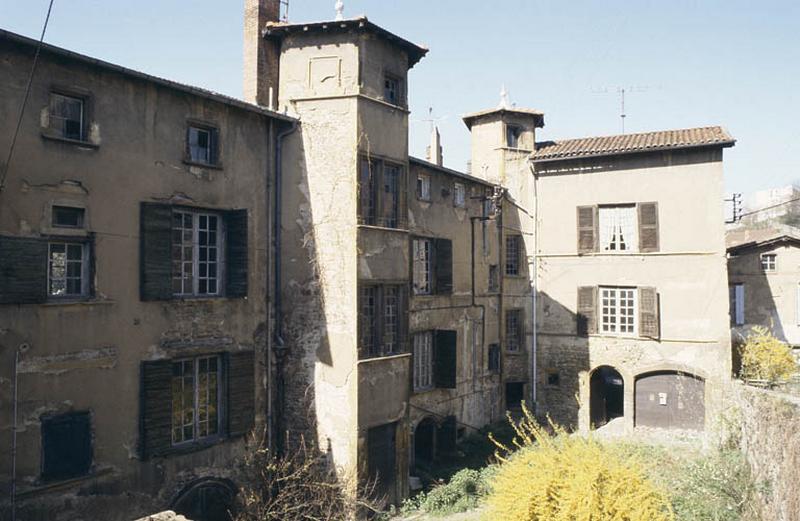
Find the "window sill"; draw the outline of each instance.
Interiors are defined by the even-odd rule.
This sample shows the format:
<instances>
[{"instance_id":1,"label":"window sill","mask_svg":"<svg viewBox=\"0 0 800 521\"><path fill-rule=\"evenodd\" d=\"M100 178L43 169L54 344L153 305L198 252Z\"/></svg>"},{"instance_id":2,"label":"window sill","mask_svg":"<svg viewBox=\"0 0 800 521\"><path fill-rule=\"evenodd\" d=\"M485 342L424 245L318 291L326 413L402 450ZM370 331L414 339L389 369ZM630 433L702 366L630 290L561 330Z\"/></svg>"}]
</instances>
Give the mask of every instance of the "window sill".
<instances>
[{"instance_id":1,"label":"window sill","mask_svg":"<svg viewBox=\"0 0 800 521\"><path fill-rule=\"evenodd\" d=\"M376 225L358 224L357 227L359 228L384 231L402 233L406 233L404 234L410 233L410 230L406 228L396 228L380 226Z\"/></svg>"},{"instance_id":2,"label":"window sill","mask_svg":"<svg viewBox=\"0 0 800 521\"><path fill-rule=\"evenodd\" d=\"M519 356L527 354L522 350L520 349L516 350L513 350L505 349L505 354L511 356Z\"/></svg>"},{"instance_id":3,"label":"window sill","mask_svg":"<svg viewBox=\"0 0 800 521\"><path fill-rule=\"evenodd\" d=\"M223 166L221 163L213 164L192 161L187 159L183 159L182 162L186 165L192 167L196 167L208 169L213 170L223 170Z\"/></svg>"},{"instance_id":4,"label":"window sill","mask_svg":"<svg viewBox=\"0 0 800 521\"><path fill-rule=\"evenodd\" d=\"M114 300L85 297L76 297L74 298L50 299L39 305L46 307L80 306L112 305L116 303Z\"/></svg>"},{"instance_id":5,"label":"window sill","mask_svg":"<svg viewBox=\"0 0 800 521\"><path fill-rule=\"evenodd\" d=\"M202 451L222 444L229 441L235 440L242 436L213 436L205 439L201 441L185 442L178 445L174 445L170 448L158 454L154 454L153 457L164 457L164 458L189 454Z\"/></svg>"},{"instance_id":6,"label":"window sill","mask_svg":"<svg viewBox=\"0 0 800 521\"><path fill-rule=\"evenodd\" d=\"M78 146L76 147L91 149L99 149L99 144L83 140L78 140L72 139L50 134L42 131L41 135L44 139L63 143Z\"/></svg>"}]
</instances>

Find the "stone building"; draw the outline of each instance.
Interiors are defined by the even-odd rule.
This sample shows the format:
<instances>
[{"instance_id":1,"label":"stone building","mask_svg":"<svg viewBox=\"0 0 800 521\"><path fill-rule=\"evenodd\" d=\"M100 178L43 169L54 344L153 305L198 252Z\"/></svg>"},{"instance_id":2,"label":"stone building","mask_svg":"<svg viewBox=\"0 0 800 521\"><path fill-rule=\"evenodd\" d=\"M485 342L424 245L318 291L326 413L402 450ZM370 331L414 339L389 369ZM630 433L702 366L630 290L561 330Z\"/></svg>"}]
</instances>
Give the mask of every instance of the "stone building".
<instances>
[{"instance_id":1,"label":"stone building","mask_svg":"<svg viewBox=\"0 0 800 521\"><path fill-rule=\"evenodd\" d=\"M244 437L254 426L263 433L270 410L267 368L270 363L272 206L277 135L295 121L265 108L150 76L45 44L41 51L10 166L0 184L0 499L0 517L7 519L12 489L16 491L17 519L57 521L63 519L129 519L171 507L196 519L214 519L236 493L232 465L244 446ZM0 30L0 148L6 153L11 143L38 42Z\"/></svg>"}]
</instances>

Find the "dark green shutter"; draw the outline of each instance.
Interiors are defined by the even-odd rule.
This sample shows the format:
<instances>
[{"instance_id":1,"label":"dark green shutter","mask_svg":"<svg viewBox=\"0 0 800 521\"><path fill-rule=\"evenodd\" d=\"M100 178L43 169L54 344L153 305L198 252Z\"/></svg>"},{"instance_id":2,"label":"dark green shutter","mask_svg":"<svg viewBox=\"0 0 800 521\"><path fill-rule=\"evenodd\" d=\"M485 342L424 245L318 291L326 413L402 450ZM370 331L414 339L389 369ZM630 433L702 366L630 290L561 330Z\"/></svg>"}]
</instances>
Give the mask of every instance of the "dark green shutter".
<instances>
[{"instance_id":1,"label":"dark green shutter","mask_svg":"<svg viewBox=\"0 0 800 521\"><path fill-rule=\"evenodd\" d=\"M578 288L577 319L577 334L580 336L587 336L591 334L597 333L597 287L591 286Z\"/></svg>"},{"instance_id":2,"label":"dark green shutter","mask_svg":"<svg viewBox=\"0 0 800 521\"><path fill-rule=\"evenodd\" d=\"M436 388L456 389L457 364L457 335L456 331L442 330L436 330L434 340L434 383Z\"/></svg>"},{"instance_id":3,"label":"dark green shutter","mask_svg":"<svg viewBox=\"0 0 800 521\"><path fill-rule=\"evenodd\" d=\"M447 294L452 293L453 285L453 281L452 277L453 269L452 242L447 239L434 239L433 243L435 258L434 262L435 276L435 293L440 294Z\"/></svg>"},{"instance_id":4,"label":"dark green shutter","mask_svg":"<svg viewBox=\"0 0 800 521\"><path fill-rule=\"evenodd\" d=\"M248 293L248 220L247 210L235 210L226 212L226 296L232 298L245 298Z\"/></svg>"},{"instance_id":5,"label":"dark green shutter","mask_svg":"<svg viewBox=\"0 0 800 521\"><path fill-rule=\"evenodd\" d=\"M139 448L140 458L145 459L163 454L170 450L172 443L172 398L171 389L172 363L168 360L142 362L140 369L140 431Z\"/></svg>"},{"instance_id":6,"label":"dark green shutter","mask_svg":"<svg viewBox=\"0 0 800 521\"><path fill-rule=\"evenodd\" d=\"M37 239L0 236L0 304L15 304L38 303L46 301L47 297L47 242Z\"/></svg>"},{"instance_id":7,"label":"dark green shutter","mask_svg":"<svg viewBox=\"0 0 800 521\"><path fill-rule=\"evenodd\" d=\"M141 203L140 210L140 300L145 301L167 300L173 298L172 287L172 267L171 263L172 231L172 206L158 203Z\"/></svg>"},{"instance_id":8,"label":"dark green shutter","mask_svg":"<svg viewBox=\"0 0 800 521\"><path fill-rule=\"evenodd\" d=\"M227 376L227 404L228 436L234 436L247 435L254 427L255 403L255 354L253 350L244 352L228 353L227 358L226 370Z\"/></svg>"}]
</instances>

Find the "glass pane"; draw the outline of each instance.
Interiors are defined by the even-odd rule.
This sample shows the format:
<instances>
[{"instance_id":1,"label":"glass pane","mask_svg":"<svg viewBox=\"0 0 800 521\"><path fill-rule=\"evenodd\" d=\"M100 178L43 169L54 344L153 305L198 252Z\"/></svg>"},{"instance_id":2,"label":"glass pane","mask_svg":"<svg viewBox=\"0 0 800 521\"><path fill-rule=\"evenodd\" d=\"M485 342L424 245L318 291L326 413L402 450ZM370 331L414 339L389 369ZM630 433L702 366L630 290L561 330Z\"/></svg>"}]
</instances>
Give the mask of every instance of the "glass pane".
<instances>
[{"instance_id":1,"label":"glass pane","mask_svg":"<svg viewBox=\"0 0 800 521\"><path fill-rule=\"evenodd\" d=\"M82 256L83 246L76 244L70 244L67 248L67 258L70 260L81 260Z\"/></svg>"}]
</instances>

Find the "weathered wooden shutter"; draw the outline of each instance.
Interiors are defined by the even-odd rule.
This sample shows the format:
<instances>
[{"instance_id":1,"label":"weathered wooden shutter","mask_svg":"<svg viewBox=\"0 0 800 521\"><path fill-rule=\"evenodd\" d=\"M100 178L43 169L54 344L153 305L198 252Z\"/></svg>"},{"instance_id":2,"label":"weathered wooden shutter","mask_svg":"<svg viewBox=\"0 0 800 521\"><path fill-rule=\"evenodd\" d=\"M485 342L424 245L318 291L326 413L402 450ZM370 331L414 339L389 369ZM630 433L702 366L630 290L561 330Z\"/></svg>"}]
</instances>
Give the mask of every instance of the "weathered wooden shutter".
<instances>
[{"instance_id":1,"label":"weathered wooden shutter","mask_svg":"<svg viewBox=\"0 0 800 521\"><path fill-rule=\"evenodd\" d=\"M255 405L255 352L251 351L228 353L226 366L227 386L227 414L228 436L234 436L247 435L254 427Z\"/></svg>"},{"instance_id":2,"label":"weathered wooden shutter","mask_svg":"<svg viewBox=\"0 0 800 521\"><path fill-rule=\"evenodd\" d=\"M247 210L235 210L226 212L225 216L226 234L226 296L232 298L242 298L247 296L248 292L248 219Z\"/></svg>"},{"instance_id":3,"label":"weathered wooden shutter","mask_svg":"<svg viewBox=\"0 0 800 521\"><path fill-rule=\"evenodd\" d=\"M47 297L47 252L48 248L46 241L36 239L0 236L0 304L15 304L38 303L46 301Z\"/></svg>"},{"instance_id":4,"label":"weathered wooden shutter","mask_svg":"<svg viewBox=\"0 0 800 521\"><path fill-rule=\"evenodd\" d=\"M209 163L212 165L218 165L219 163L220 152L219 147L220 140L219 139L219 129L209 129Z\"/></svg>"},{"instance_id":5,"label":"weathered wooden shutter","mask_svg":"<svg viewBox=\"0 0 800 521\"><path fill-rule=\"evenodd\" d=\"M434 383L436 388L452 389L456 389L457 361L457 335L456 331L442 330L436 330L434 340Z\"/></svg>"},{"instance_id":6,"label":"weathered wooden shutter","mask_svg":"<svg viewBox=\"0 0 800 521\"><path fill-rule=\"evenodd\" d=\"M583 206L577 208L577 220L578 254L597 251L598 233L598 229L597 206Z\"/></svg>"},{"instance_id":7,"label":"weathered wooden shutter","mask_svg":"<svg viewBox=\"0 0 800 521\"><path fill-rule=\"evenodd\" d=\"M435 258L434 262L435 276L435 292L438 294L447 294L452 293L453 285L453 281L452 277L453 269L452 242L448 239L434 239L433 243Z\"/></svg>"},{"instance_id":8,"label":"weathered wooden shutter","mask_svg":"<svg viewBox=\"0 0 800 521\"><path fill-rule=\"evenodd\" d=\"M169 451L172 445L172 396L171 391L172 363L168 360L142 362L140 368L140 424L139 451L141 459L147 459L151 457L161 455Z\"/></svg>"},{"instance_id":9,"label":"weathered wooden shutter","mask_svg":"<svg viewBox=\"0 0 800 521\"><path fill-rule=\"evenodd\" d=\"M597 333L597 287L592 286L578 287L577 324L577 334L580 336L587 336L591 334Z\"/></svg>"},{"instance_id":10,"label":"weathered wooden shutter","mask_svg":"<svg viewBox=\"0 0 800 521\"><path fill-rule=\"evenodd\" d=\"M655 288L649 287L641 287L638 289L639 295L639 332L640 336L649 338L658 339L660 336L660 324L658 294Z\"/></svg>"},{"instance_id":11,"label":"weathered wooden shutter","mask_svg":"<svg viewBox=\"0 0 800 521\"><path fill-rule=\"evenodd\" d=\"M140 208L140 300L145 301L168 300L173 297L172 288L172 271L171 257L172 235L172 206L164 204L142 202Z\"/></svg>"},{"instance_id":12,"label":"weathered wooden shutter","mask_svg":"<svg viewBox=\"0 0 800 521\"><path fill-rule=\"evenodd\" d=\"M641 252L655 252L659 251L659 235L658 212L658 207L656 202L640 203L638 206L639 228L639 248Z\"/></svg>"}]
</instances>

